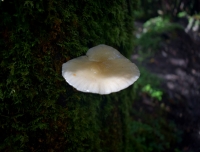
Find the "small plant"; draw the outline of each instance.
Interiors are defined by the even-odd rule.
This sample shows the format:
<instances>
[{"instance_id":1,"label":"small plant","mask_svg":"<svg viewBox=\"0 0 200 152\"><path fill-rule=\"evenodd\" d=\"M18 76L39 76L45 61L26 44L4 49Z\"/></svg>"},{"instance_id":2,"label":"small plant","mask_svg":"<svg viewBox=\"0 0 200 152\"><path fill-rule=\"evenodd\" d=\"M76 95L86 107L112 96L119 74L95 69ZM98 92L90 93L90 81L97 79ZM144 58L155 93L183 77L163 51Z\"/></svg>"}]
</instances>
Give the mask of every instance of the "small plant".
<instances>
[{"instance_id":1,"label":"small plant","mask_svg":"<svg viewBox=\"0 0 200 152\"><path fill-rule=\"evenodd\" d=\"M156 99L160 101L162 100L162 98L163 92L161 90L152 88L153 87L149 84L148 84L146 85L142 88L142 90L143 92L148 93L151 97Z\"/></svg>"},{"instance_id":2,"label":"small plant","mask_svg":"<svg viewBox=\"0 0 200 152\"><path fill-rule=\"evenodd\" d=\"M146 21L143 26L143 32L142 32L140 37L136 40L136 45L138 49L139 57L139 61L142 61L156 53L157 49L158 51L162 43L165 39L165 35L169 35L166 33L169 33L177 29L181 29L183 28L179 25L175 23L171 23L169 19L161 16L157 16L159 17L152 18Z\"/></svg>"}]
</instances>

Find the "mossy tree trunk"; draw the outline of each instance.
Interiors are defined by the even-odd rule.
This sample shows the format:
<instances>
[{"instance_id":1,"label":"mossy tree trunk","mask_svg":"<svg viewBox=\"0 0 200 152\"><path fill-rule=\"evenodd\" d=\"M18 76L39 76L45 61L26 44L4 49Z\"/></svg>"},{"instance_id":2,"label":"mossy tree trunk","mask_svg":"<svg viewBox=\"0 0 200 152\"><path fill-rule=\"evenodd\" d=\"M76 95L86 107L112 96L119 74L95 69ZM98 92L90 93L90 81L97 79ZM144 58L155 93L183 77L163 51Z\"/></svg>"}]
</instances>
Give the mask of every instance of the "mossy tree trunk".
<instances>
[{"instance_id":1,"label":"mossy tree trunk","mask_svg":"<svg viewBox=\"0 0 200 152\"><path fill-rule=\"evenodd\" d=\"M128 105L132 99L130 95L131 87L121 92L106 96L82 93L77 91L67 84L61 75L61 68L62 64L70 59L84 54L89 48L102 43L113 46L123 54L129 56L132 46L132 40L133 20L132 11L136 6L136 1L114 0L115 1L72 0L47 0L34 1L12 0L14 1L5 0L0 2L0 65L1 69L0 76L0 145L0 150L5 151L66 151L71 152L99 151L127 151L128 147L128 126L127 128L129 110Z\"/></svg>"}]
</instances>

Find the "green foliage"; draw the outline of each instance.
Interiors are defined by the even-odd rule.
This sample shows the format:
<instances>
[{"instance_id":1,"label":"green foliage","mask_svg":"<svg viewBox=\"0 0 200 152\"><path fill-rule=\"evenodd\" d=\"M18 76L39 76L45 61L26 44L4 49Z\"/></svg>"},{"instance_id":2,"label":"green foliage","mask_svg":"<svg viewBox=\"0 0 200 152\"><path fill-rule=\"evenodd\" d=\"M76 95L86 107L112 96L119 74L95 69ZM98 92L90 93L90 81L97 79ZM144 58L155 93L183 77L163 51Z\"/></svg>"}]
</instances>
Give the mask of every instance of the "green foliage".
<instances>
[{"instance_id":1,"label":"green foliage","mask_svg":"<svg viewBox=\"0 0 200 152\"><path fill-rule=\"evenodd\" d=\"M139 66L140 71L141 75L139 80L138 78L138 81L134 84L134 88L136 91L137 92L148 94L150 97L156 100L161 101L163 96L163 91L160 87L161 79L156 76L146 69L146 68Z\"/></svg>"},{"instance_id":2,"label":"green foliage","mask_svg":"<svg viewBox=\"0 0 200 152\"><path fill-rule=\"evenodd\" d=\"M180 11L181 12L186 12L187 14L194 15L200 12L199 5L199 1L197 0L192 1L184 0L162 0L164 1L158 0L140 0L139 3L139 9L138 9L134 11L136 19L136 20L145 21L149 19L149 18L153 18L159 15L162 15L167 16L171 18L176 18Z\"/></svg>"},{"instance_id":3,"label":"green foliage","mask_svg":"<svg viewBox=\"0 0 200 152\"><path fill-rule=\"evenodd\" d=\"M142 91L147 93L151 95L150 96L157 99L157 100L161 101L162 99L163 92L159 90L153 89L151 85L149 84L148 84L144 86L142 90Z\"/></svg>"},{"instance_id":4,"label":"green foliage","mask_svg":"<svg viewBox=\"0 0 200 152\"><path fill-rule=\"evenodd\" d=\"M200 26L200 13L198 14L192 15L191 17L188 13L187 15L187 12L183 11L184 12L179 12L177 15L177 17L182 18L187 18L189 22L185 30L187 32L191 30L196 31L197 31L199 26Z\"/></svg>"},{"instance_id":5,"label":"green foliage","mask_svg":"<svg viewBox=\"0 0 200 152\"><path fill-rule=\"evenodd\" d=\"M139 8L136 10L134 12L135 15L137 20L141 20L145 21L158 15L158 10L161 9L161 3L163 3L159 0L140 0L139 3Z\"/></svg>"},{"instance_id":6,"label":"green foliage","mask_svg":"<svg viewBox=\"0 0 200 152\"><path fill-rule=\"evenodd\" d=\"M129 124L130 133L129 138L129 142L131 143L129 151L146 152L153 152L174 151L178 151L178 149L174 148L181 140L180 138L181 132L177 128L174 123L166 118L166 114L162 107L163 102L162 100L164 92L160 87L161 80L149 71L143 67L139 66L140 71L141 75L137 82L135 82L134 86L135 96L134 94L135 100L135 104L134 102L133 107L131 110L131 115L132 119ZM148 104L143 104L147 100ZM142 100L142 98L147 98L146 100ZM137 103L140 102L140 104Z\"/></svg>"},{"instance_id":7,"label":"green foliage","mask_svg":"<svg viewBox=\"0 0 200 152\"><path fill-rule=\"evenodd\" d=\"M132 145L137 152L153 152L172 151L176 151L170 147L174 144L180 139L178 137L180 133L179 131L175 129L175 125L172 123L170 123L160 117L151 117L147 116L147 118L145 118L144 122L134 121L132 122L131 127L132 139L131 137ZM154 119L153 121L150 119ZM140 117L141 119L141 114Z\"/></svg>"},{"instance_id":8,"label":"green foliage","mask_svg":"<svg viewBox=\"0 0 200 152\"><path fill-rule=\"evenodd\" d=\"M128 143L128 117L131 98L130 94L132 87L119 93L115 93L109 96L104 96L81 93L77 91L67 84L61 75L61 65L68 60L86 53L89 48L101 43L110 45L120 50L122 54L128 56L132 49L132 40L133 20L132 9L136 8L137 0L133 1L118 0L112 1L97 1L87 0L77 1L51 0L27 1L17 0L9 1L5 0L0 2L0 16L1 20L0 25L0 65L1 69L0 78L0 138L0 151L7 151L79 151L77 152L86 151L127 151Z\"/></svg>"},{"instance_id":9,"label":"green foliage","mask_svg":"<svg viewBox=\"0 0 200 152\"><path fill-rule=\"evenodd\" d=\"M182 31L182 27L179 25L175 23L171 23L169 19L161 16L157 16L159 17L152 18L146 21L143 26L143 32L137 40L136 43L139 48L138 52L140 56L139 60L142 61L148 57L151 56L156 53L156 49L157 51L160 47L162 43L162 41L166 41L165 36L168 37L169 35L169 33L175 33L174 31L181 29Z\"/></svg>"},{"instance_id":10,"label":"green foliage","mask_svg":"<svg viewBox=\"0 0 200 152\"><path fill-rule=\"evenodd\" d=\"M175 145L181 141L180 136L181 132L177 128L174 123L170 121L166 118L164 106L165 105L162 100L163 99L164 91L160 87L161 80L149 71L140 65L139 67L141 75L137 82L134 84L135 94L136 103L132 105L136 108L131 111L132 121L129 126L131 131L130 141L132 144L132 150L139 152L152 152L175 151L179 151ZM163 41L168 41L167 37L171 38L176 35L176 31L182 28L178 24L173 24L166 18L160 16L155 18L150 19L144 23L143 32L137 40L136 42L139 56L139 61L144 61L148 59L153 56L160 47ZM140 94L140 98L137 97L136 94ZM139 104L136 102L144 102ZM151 58L150 62L154 59Z\"/></svg>"},{"instance_id":11,"label":"green foliage","mask_svg":"<svg viewBox=\"0 0 200 152\"><path fill-rule=\"evenodd\" d=\"M150 31L155 31L162 32L175 29L176 28L181 28L181 26L177 24L173 23L170 22L169 18L165 18L161 16L157 16L159 17L152 18L148 20L144 23L145 32Z\"/></svg>"}]
</instances>

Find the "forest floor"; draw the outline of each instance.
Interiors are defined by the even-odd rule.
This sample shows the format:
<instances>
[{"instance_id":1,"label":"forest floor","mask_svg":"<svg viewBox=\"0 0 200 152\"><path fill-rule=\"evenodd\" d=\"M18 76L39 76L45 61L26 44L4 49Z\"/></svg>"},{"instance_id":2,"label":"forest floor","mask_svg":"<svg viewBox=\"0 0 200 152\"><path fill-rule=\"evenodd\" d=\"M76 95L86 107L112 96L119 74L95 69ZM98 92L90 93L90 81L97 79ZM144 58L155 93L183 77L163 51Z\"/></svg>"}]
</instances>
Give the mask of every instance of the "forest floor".
<instances>
[{"instance_id":1,"label":"forest floor","mask_svg":"<svg viewBox=\"0 0 200 152\"><path fill-rule=\"evenodd\" d=\"M163 41L159 49L155 53L155 54L149 57L142 62L141 65L151 72L157 76L162 79L161 87L164 91L165 95L162 100L167 108L168 119L174 121L178 129L181 130L182 134L181 136L182 140L179 146L182 152L200 152L200 34L191 32L192 33L187 33L183 30L177 30L175 35L173 31L172 33L164 33ZM150 106L145 104L148 102L143 101L140 106ZM137 60L137 54L132 57L133 60Z\"/></svg>"}]
</instances>

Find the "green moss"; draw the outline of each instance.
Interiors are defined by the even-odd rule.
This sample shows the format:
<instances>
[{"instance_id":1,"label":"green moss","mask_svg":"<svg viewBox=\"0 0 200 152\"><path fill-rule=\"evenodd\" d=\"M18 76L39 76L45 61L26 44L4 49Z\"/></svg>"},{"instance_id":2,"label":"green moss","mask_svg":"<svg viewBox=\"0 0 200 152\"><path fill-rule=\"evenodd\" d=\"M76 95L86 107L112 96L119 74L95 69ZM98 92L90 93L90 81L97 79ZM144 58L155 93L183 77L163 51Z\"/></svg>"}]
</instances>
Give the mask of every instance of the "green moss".
<instances>
[{"instance_id":1,"label":"green moss","mask_svg":"<svg viewBox=\"0 0 200 152\"><path fill-rule=\"evenodd\" d=\"M128 134L127 121L128 123L128 105L131 100L129 96L131 88L124 91L107 96L80 93L67 84L61 75L61 65L68 60L86 53L89 48L101 43L110 45L120 50L122 54L128 56L132 47L132 33L133 17L130 10L136 7L136 0L132 2L123 0L107 1L98 1L86 0L78 1L62 0L58 1L54 0L26 1L18 0L0 2L0 32L1 36L0 41L0 65L1 69L0 78L0 135L0 150L9 151L79 151L126 151L128 144L126 135Z\"/></svg>"}]
</instances>

